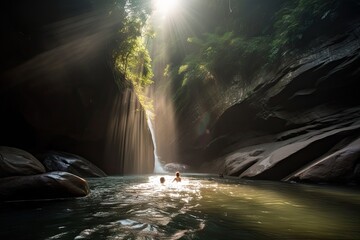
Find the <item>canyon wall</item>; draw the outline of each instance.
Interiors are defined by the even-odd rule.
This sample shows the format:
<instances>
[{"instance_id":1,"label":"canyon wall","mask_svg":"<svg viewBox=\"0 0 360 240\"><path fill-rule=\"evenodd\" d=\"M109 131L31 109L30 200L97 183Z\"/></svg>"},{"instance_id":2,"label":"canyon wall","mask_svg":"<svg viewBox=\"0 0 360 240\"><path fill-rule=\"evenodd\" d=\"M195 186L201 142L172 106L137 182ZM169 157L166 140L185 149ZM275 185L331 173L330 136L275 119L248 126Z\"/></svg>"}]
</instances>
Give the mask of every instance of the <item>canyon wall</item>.
<instances>
[{"instance_id":1,"label":"canyon wall","mask_svg":"<svg viewBox=\"0 0 360 240\"><path fill-rule=\"evenodd\" d=\"M5 1L1 3L1 19L2 29L0 65L0 108L1 112L0 127L0 145L20 148L35 154L50 150L69 152L83 156L107 172L113 174L148 173L153 171L153 146L150 133L148 129L144 112L130 86L119 88L115 82L120 80L114 69L113 51L116 46L116 33L120 27L119 19L109 13L111 9L105 2L95 1L72 1ZM130 135L138 140L125 143L117 141L119 134ZM124 167L124 161L128 164L143 165L138 161L143 161L144 167ZM117 131L119 124L125 129L121 132ZM140 128L135 133L134 128Z\"/></svg>"}]
</instances>

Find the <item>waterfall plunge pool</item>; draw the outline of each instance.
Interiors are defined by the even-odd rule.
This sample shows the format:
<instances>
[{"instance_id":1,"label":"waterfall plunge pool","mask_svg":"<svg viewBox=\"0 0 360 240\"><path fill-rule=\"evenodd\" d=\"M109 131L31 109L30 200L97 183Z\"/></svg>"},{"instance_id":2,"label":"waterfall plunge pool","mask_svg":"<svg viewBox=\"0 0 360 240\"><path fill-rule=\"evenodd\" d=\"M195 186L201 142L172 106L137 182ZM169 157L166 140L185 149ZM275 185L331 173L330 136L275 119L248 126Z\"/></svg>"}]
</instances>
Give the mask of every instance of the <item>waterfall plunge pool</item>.
<instances>
[{"instance_id":1,"label":"waterfall plunge pool","mask_svg":"<svg viewBox=\"0 0 360 240\"><path fill-rule=\"evenodd\" d=\"M193 239L356 239L360 239L360 189L355 189L261 181L253 181L234 179L219 179L212 175L184 175L182 183L171 183L173 176L167 175L112 177L88 179L92 194L84 198L50 201L8 202L0 205L0 218L1 224L0 239ZM166 177L165 186L159 183L160 176Z\"/></svg>"}]
</instances>

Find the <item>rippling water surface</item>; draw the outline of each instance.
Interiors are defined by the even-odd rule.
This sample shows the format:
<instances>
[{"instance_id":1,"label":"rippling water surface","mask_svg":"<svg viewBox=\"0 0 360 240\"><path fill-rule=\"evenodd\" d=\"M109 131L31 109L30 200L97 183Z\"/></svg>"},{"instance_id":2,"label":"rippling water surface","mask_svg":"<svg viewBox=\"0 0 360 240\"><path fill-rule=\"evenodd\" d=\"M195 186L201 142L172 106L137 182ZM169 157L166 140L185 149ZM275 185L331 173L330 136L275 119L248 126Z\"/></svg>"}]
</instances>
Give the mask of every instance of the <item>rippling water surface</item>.
<instances>
[{"instance_id":1,"label":"rippling water surface","mask_svg":"<svg viewBox=\"0 0 360 240\"><path fill-rule=\"evenodd\" d=\"M219 179L215 177L200 175L183 176L183 183L170 183L173 177L164 175L166 179L166 185L159 184L160 175L150 176L112 177L97 179L88 179L92 192L88 197L78 199L50 201L14 202L0 205L0 239L192 239L347 239L360 239L360 189L351 189L257 181L241 181L233 179Z\"/></svg>"}]
</instances>

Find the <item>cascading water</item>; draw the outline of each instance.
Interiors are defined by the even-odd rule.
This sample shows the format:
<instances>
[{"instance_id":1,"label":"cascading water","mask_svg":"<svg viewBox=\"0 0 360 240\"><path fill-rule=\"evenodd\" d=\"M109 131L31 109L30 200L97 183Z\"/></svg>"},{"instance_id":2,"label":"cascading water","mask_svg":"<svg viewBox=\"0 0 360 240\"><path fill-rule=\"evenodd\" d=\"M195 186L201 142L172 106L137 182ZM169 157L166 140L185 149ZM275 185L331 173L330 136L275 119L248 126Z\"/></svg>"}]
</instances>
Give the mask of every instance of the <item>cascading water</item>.
<instances>
[{"instance_id":1,"label":"cascading water","mask_svg":"<svg viewBox=\"0 0 360 240\"><path fill-rule=\"evenodd\" d=\"M142 110L142 106L133 90L129 89L125 89L117 94L111 103L111 113L108 128L105 156L106 161L105 168L106 172L113 175L118 174L124 175L143 174L148 174L153 172L154 165L153 142L151 134L147 126L146 118L147 120L146 112Z\"/></svg>"},{"instance_id":2,"label":"cascading water","mask_svg":"<svg viewBox=\"0 0 360 240\"><path fill-rule=\"evenodd\" d=\"M166 172L163 168L161 163L157 154L157 149L155 133L152 122L150 117L151 115L151 113L147 112L147 121L151 134L154 146L154 173L166 173Z\"/></svg>"}]
</instances>

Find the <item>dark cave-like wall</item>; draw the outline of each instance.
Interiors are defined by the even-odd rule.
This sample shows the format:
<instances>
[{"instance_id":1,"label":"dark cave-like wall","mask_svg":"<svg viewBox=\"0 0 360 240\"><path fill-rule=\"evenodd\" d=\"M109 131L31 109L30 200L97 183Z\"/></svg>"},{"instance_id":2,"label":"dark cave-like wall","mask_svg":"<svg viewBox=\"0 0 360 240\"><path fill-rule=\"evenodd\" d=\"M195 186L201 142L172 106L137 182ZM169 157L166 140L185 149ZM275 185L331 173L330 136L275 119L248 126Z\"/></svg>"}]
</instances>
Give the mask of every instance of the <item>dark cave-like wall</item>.
<instances>
[{"instance_id":1,"label":"dark cave-like wall","mask_svg":"<svg viewBox=\"0 0 360 240\"><path fill-rule=\"evenodd\" d=\"M106 153L107 159L105 159L105 147L109 133L109 124L114 116L112 114L113 102L123 94L118 89L115 83L112 56L119 20L109 14L109 6L105 4L94 4L94 1L84 0L51 0L27 1L2 1L1 6L1 22L2 30L0 63L0 109L1 113L0 124L0 145L22 148L35 154L48 150L58 150L70 152L83 156L108 172L115 174L124 172L116 161L117 157L109 157L118 154L119 149ZM146 148L142 146L132 146L132 151L141 151L145 161L150 161L153 165L153 158L151 137L146 125L145 114L138 117L143 118L144 131L138 134L143 135L144 143L151 145ZM152 171L151 166L144 172ZM128 161L135 160L130 156ZM112 167L113 163L117 168Z\"/></svg>"}]
</instances>

